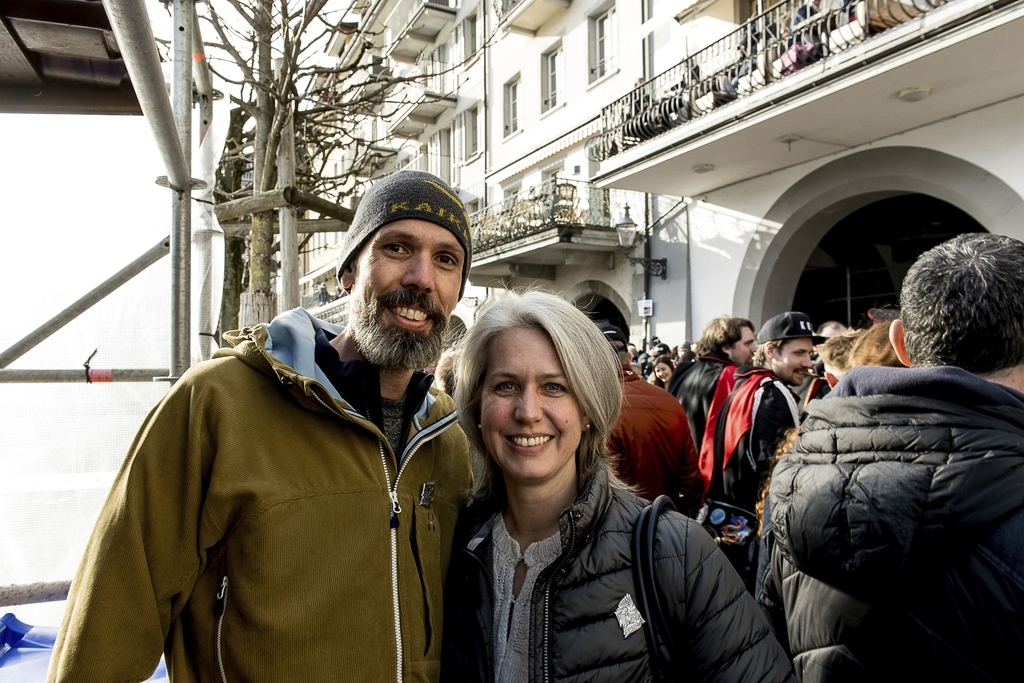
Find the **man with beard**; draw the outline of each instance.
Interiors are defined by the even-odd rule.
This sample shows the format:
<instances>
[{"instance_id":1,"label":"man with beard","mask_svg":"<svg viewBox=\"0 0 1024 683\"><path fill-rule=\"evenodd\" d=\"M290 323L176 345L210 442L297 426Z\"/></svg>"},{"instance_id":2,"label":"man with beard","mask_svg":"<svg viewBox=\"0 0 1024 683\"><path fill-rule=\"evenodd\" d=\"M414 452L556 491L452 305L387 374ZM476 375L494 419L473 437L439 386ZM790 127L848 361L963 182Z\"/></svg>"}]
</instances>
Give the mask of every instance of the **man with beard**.
<instances>
[{"instance_id":1,"label":"man with beard","mask_svg":"<svg viewBox=\"0 0 1024 683\"><path fill-rule=\"evenodd\" d=\"M800 312L786 312L769 319L762 327L757 337L758 345L751 365L743 365L735 370L735 385L718 414L713 440L701 453L701 471L709 485L707 497L709 501L708 521L713 528L722 531L720 545L753 593L756 576L758 519L755 511L761 488L770 473L776 450L788 430L799 425L798 397L792 389L799 386L812 366L813 345L825 341L816 335L808 315Z\"/></svg>"},{"instance_id":2,"label":"man with beard","mask_svg":"<svg viewBox=\"0 0 1024 683\"><path fill-rule=\"evenodd\" d=\"M1024 242L990 233L969 233L940 244L922 255L905 275L900 296L901 319L893 320L888 337L903 367L857 367L850 370L827 399L810 404L796 444L777 464L771 485L772 520L771 569L761 602L776 618L776 633L789 645L797 673L805 683L835 681L1016 681L1021 674L1007 659L1024 645L1024 392Z\"/></svg>"},{"instance_id":3,"label":"man with beard","mask_svg":"<svg viewBox=\"0 0 1024 683\"><path fill-rule=\"evenodd\" d=\"M402 171L380 181L366 193L346 236L339 262L340 284L351 292L350 325L343 329L294 309L265 324L226 335L234 347L187 371L147 417L109 494L75 580L51 664L50 681L145 680L164 653L171 680L296 680L437 681L439 674L442 588L461 494L471 483L467 441L455 422L453 400L430 386L432 378L419 370L439 356L448 319L465 286L471 259L468 217L454 191L434 175Z\"/></svg>"},{"instance_id":4,"label":"man with beard","mask_svg":"<svg viewBox=\"0 0 1024 683\"><path fill-rule=\"evenodd\" d=\"M701 452L711 405L717 393L720 403L726 399L733 385L732 373L737 366L749 363L756 347L753 323L745 318L723 316L712 320L704 327L702 336L695 348L697 359L691 363L679 363L665 388L675 396L686 412L697 453Z\"/></svg>"}]
</instances>

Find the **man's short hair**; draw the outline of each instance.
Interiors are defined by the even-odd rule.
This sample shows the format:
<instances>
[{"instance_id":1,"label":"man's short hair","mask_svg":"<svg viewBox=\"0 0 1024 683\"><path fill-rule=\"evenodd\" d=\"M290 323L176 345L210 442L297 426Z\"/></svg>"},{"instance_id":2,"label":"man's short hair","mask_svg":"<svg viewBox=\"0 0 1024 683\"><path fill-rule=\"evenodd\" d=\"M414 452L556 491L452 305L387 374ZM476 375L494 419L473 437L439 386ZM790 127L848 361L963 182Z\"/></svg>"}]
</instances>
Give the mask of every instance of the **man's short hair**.
<instances>
[{"instance_id":1,"label":"man's short hair","mask_svg":"<svg viewBox=\"0 0 1024 683\"><path fill-rule=\"evenodd\" d=\"M903 282L900 300L907 353L913 366L955 366L976 374L996 371L1024 364L1024 243L1013 238L985 233L968 233L943 243L926 252L914 263Z\"/></svg>"},{"instance_id":2,"label":"man's short hair","mask_svg":"<svg viewBox=\"0 0 1024 683\"><path fill-rule=\"evenodd\" d=\"M703 330L702 337L696 344L695 352L698 356L713 352L724 353L724 349L733 345L742 338L742 329L749 328L752 333L756 331L754 325L750 320L736 317L722 316L709 321Z\"/></svg>"}]
</instances>

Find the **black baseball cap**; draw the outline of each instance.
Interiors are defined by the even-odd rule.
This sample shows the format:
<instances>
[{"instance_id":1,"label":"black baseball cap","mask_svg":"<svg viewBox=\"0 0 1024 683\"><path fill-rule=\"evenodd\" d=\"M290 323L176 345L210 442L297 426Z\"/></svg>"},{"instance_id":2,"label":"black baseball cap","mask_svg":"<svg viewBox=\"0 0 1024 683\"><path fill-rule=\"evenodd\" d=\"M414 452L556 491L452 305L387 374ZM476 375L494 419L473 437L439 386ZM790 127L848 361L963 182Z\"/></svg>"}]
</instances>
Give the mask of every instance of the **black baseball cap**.
<instances>
[{"instance_id":1,"label":"black baseball cap","mask_svg":"<svg viewBox=\"0 0 1024 683\"><path fill-rule=\"evenodd\" d=\"M800 338L811 338L813 344L820 344L825 341L825 337L814 334L814 327L809 317L801 312L790 311L775 316L765 322L757 336L757 343L762 344L772 341Z\"/></svg>"},{"instance_id":2,"label":"black baseball cap","mask_svg":"<svg viewBox=\"0 0 1024 683\"><path fill-rule=\"evenodd\" d=\"M596 323L598 328L613 347L614 349L617 343L621 343L623 351L629 344L628 339L622 331L617 327L601 320L601 322Z\"/></svg>"}]
</instances>

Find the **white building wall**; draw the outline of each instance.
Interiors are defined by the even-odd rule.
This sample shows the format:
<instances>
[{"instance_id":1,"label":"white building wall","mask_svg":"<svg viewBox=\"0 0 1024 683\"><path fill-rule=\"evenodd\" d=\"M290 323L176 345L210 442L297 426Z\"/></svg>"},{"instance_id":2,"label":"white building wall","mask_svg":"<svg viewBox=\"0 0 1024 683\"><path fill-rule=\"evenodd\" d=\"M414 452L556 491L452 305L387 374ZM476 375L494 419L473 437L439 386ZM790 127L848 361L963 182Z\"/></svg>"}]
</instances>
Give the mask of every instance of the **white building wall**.
<instances>
[{"instance_id":1,"label":"white building wall","mask_svg":"<svg viewBox=\"0 0 1024 683\"><path fill-rule=\"evenodd\" d=\"M1024 155L1024 139L1020 134L1020 121L1024 119L1024 98L1016 98L923 127L727 187L708 193L704 202L699 197L691 207L693 326L698 331L712 318L724 314L743 314L734 310L737 287L748 251L752 249L770 254L772 238L781 226L765 218L782 195L817 169L833 161L871 149L891 147L915 147L945 153L979 167L1007 185L1020 197L1024 197L1024 168L1019 161ZM663 229L664 243L657 243L655 256L660 256L662 248L670 256L669 281L654 286L655 299L670 300L686 288L681 265L685 260L685 240L680 226ZM997 228L997 231L1024 240L1024 222L1015 229ZM678 319L678 307L674 305L660 309L667 315ZM762 267L774 267L775 257L768 255ZM677 330L680 323L665 321L666 329ZM656 303L655 324L660 314ZM794 264L801 272L804 264ZM754 320L755 326L764 321Z\"/></svg>"}]
</instances>

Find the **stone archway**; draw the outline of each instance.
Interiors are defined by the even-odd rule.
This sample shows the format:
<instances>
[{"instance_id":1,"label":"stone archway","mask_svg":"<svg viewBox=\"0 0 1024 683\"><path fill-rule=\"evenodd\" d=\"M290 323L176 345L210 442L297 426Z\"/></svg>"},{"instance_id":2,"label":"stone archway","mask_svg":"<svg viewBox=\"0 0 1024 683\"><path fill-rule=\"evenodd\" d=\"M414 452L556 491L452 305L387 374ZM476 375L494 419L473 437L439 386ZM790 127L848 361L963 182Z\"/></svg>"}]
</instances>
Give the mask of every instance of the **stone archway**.
<instances>
[{"instance_id":1,"label":"stone archway","mask_svg":"<svg viewBox=\"0 0 1024 683\"><path fill-rule=\"evenodd\" d=\"M747 249L734 295L733 315L750 318L756 324L790 307L804 266L820 241L841 219L871 203L894 196L915 193L932 196L963 210L990 232L1024 239L1024 199L1000 179L974 164L938 151L914 147L888 147L868 150L838 159L805 175L778 199L765 216L764 225L782 227L760 229L753 237Z\"/></svg>"},{"instance_id":2,"label":"stone archway","mask_svg":"<svg viewBox=\"0 0 1024 683\"><path fill-rule=\"evenodd\" d=\"M590 313L600 304L601 300L606 300L612 304L622 317L628 327L634 324L631 308L626 301L616 290L606 283L595 280L586 280L576 285L566 292L566 297L585 312Z\"/></svg>"}]
</instances>

